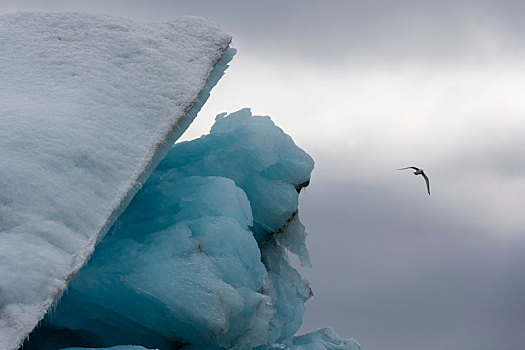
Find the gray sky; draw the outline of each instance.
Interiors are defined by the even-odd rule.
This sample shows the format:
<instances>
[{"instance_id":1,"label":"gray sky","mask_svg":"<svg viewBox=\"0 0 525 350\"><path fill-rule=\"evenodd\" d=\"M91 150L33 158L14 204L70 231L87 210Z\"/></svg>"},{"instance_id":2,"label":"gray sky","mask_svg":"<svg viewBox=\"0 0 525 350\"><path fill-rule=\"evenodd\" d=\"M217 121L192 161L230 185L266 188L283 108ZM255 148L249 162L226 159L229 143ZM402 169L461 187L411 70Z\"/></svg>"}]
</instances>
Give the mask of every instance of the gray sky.
<instances>
[{"instance_id":1,"label":"gray sky","mask_svg":"<svg viewBox=\"0 0 525 350\"><path fill-rule=\"evenodd\" d=\"M138 18L147 21L166 21L184 14L202 15L215 20L233 35L238 54L185 138L194 138L208 131L216 114L249 106L257 114L268 115L316 159L316 166L310 187L301 196L300 215L310 234L308 244L315 269L301 271L312 283L315 296L308 304L302 332L329 325L344 337L355 337L366 350L520 349L525 341L525 279L523 275L525 240L523 208L525 188L525 28L523 21L525 2L519 1L206 1L1 1L0 12L27 11L86 11ZM426 196L423 179L394 169L406 166L424 167L431 180L432 196Z\"/></svg>"}]
</instances>

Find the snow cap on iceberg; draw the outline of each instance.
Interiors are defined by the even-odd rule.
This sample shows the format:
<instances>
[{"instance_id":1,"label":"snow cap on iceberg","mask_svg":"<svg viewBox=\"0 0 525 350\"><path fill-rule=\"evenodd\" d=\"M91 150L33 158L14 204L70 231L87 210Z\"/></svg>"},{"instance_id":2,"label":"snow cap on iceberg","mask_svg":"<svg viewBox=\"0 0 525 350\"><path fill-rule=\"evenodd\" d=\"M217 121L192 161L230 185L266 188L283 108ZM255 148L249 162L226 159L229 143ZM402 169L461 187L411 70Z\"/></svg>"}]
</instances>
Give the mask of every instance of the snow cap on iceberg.
<instances>
[{"instance_id":1,"label":"snow cap on iceberg","mask_svg":"<svg viewBox=\"0 0 525 350\"><path fill-rule=\"evenodd\" d=\"M200 18L186 17L164 24L146 24L127 19L77 14L25 14L0 15L0 153L0 349L16 349L66 287L68 282L83 265L92 252L97 241L101 239L172 144L186 128L226 66L218 63L227 51L231 38L214 24Z\"/></svg>"}]
</instances>

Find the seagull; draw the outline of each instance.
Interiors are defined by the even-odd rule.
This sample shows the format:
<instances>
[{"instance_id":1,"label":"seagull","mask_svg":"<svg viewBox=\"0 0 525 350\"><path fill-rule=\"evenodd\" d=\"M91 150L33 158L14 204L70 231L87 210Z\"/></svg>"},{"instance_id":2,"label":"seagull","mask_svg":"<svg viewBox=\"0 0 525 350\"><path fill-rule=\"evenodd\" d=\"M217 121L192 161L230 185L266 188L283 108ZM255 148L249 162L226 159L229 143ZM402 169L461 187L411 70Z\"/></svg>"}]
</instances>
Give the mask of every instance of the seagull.
<instances>
[{"instance_id":1,"label":"seagull","mask_svg":"<svg viewBox=\"0 0 525 350\"><path fill-rule=\"evenodd\" d=\"M430 187L429 180L427 176L424 172L424 170L416 167L404 167L406 168L396 169L398 170L413 169L416 171L412 174L417 175L422 175L422 176L425 180L428 193L430 196Z\"/></svg>"}]
</instances>

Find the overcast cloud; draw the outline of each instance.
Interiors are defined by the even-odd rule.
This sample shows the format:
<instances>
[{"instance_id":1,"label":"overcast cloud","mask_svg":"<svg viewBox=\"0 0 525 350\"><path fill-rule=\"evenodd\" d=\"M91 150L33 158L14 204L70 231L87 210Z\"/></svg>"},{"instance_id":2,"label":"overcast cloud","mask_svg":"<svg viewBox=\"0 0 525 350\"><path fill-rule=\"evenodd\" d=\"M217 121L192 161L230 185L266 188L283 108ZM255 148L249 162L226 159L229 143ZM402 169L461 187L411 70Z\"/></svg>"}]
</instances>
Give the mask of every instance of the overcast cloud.
<instances>
[{"instance_id":1,"label":"overcast cloud","mask_svg":"<svg viewBox=\"0 0 525 350\"><path fill-rule=\"evenodd\" d=\"M518 349L524 340L525 312L524 296L525 281L522 275L524 240L520 238L493 239L444 208L440 208L429 201L417 200L416 195L403 195L398 189L354 183L350 181L313 183L303 196L301 216L311 233L308 241L315 269L302 271L312 283L315 295L307 309L303 331L308 331L330 323L346 336L353 336L361 342L364 349ZM403 201L409 202L413 205L404 205Z\"/></svg>"},{"instance_id":2,"label":"overcast cloud","mask_svg":"<svg viewBox=\"0 0 525 350\"><path fill-rule=\"evenodd\" d=\"M320 1L291 0L287 1L245 1L241 0L219 1L196 0L192 1L140 0L117 1L49 0L44 1L26 0L4 0L0 6L2 12L23 10L104 12L151 21L167 21L183 14L201 15L213 19L234 35L235 42L253 52L261 55L276 54L300 56L305 60L329 61L334 58L353 60L359 59L379 61L384 60L408 61L446 59L455 62L464 59L478 60L506 56L517 58L523 53L525 30L522 21L525 5L522 1L416 1L410 0L394 1L342 1L338 0Z\"/></svg>"},{"instance_id":3,"label":"overcast cloud","mask_svg":"<svg viewBox=\"0 0 525 350\"><path fill-rule=\"evenodd\" d=\"M132 17L148 21L167 21L184 14L203 15L216 21L233 35L238 54L184 139L193 138L208 131L216 114L249 106L255 113L268 115L314 157L316 165L311 184L301 196L300 215L310 233L308 244L315 269L302 271L311 282L315 295L308 304L302 332L329 325L345 337L355 337L366 350L438 350L522 349L525 339L525 280L522 270L525 260L524 199L525 187L525 34L523 1L240 1L13 1L1 1L0 12L25 11L84 11ZM424 167L431 180L432 196L427 196L422 178L395 169L406 166Z\"/></svg>"}]
</instances>

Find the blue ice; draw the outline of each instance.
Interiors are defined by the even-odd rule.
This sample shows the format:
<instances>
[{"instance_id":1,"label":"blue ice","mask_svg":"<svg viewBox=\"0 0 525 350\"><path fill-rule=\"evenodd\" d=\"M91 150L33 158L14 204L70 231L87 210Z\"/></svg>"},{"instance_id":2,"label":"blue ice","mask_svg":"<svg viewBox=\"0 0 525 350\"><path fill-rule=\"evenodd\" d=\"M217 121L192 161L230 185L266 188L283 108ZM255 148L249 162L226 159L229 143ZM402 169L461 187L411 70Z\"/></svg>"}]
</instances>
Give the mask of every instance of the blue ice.
<instances>
[{"instance_id":1,"label":"blue ice","mask_svg":"<svg viewBox=\"0 0 525 350\"><path fill-rule=\"evenodd\" d=\"M304 265L310 264L305 244L306 234L298 216L298 196L302 187L308 185L314 163L311 157L294 144L292 138L275 126L269 117L253 116L248 108L234 113L219 115L209 134L193 141L176 144L156 169L108 234L100 243L90 261L77 275L55 309L45 317L41 330L40 349L77 346L90 347L108 347L123 344L135 344L151 348L218 349L222 348L243 349L258 347L290 347L310 339L312 343L326 341L316 332L305 338L292 338L301 325L305 302L312 294L309 285L289 263L288 252L296 254Z\"/></svg>"},{"instance_id":2,"label":"blue ice","mask_svg":"<svg viewBox=\"0 0 525 350\"><path fill-rule=\"evenodd\" d=\"M328 327L307 334L286 339L279 343L275 343L268 346L264 346L257 349L258 350L282 349L295 350L339 350L343 349L348 350L361 350L360 345L353 339L342 339L332 328Z\"/></svg>"}]
</instances>

